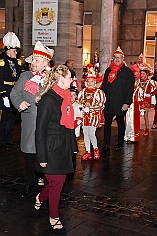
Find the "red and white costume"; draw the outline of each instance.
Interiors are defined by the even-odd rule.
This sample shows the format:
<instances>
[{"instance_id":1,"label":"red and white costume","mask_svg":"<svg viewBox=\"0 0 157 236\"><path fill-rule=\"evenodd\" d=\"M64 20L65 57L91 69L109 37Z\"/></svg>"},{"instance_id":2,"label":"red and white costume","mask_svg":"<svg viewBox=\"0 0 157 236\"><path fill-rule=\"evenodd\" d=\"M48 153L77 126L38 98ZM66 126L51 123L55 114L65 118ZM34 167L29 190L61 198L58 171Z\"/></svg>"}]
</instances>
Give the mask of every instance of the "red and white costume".
<instances>
[{"instance_id":1,"label":"red and white costume","mask_svg":"<svg viewBox=\"0 0 157 236\"><path fill-rule=\"evenodd\" d=\"M104 124L103 115L103 111L105 104L105 95L103 91L99 89L96 86L92 88L85 88L79 93L78 98L83 107L83 126L93 126L97 128L102 126Z\"/></svg>"},{"instance_id":2,"label":"red and white costume","mask_svg":"<svg viewBox=\"0 0 157 236\"><path fill-rule=\"evenodd\" d=\"M156 92L157 94L157 85L156 81L152 80L150 80L147 75L147 78L141 79L140 80L138 84L136 82L136 87L133 96L133 101L131 105L126 114L126 127L124 139L126 141L136 142L139 141L140 135L139 136L140 130L140 113L143 117L145 111L153 106L156 102L155 97ZM143 63L138 67L142 70L148 71L147 72L147 74L150 70L149 65ZM149 133L148 129L146 133L144 136L147 136Z\"/></svg>"},{"instance_id":3,"label":"red and white costume","mask_svg":"<svg viewBox=\"0 0 157 236\"><path fill-rule=\"evenodd\" d=\"M128 109L127 113L126 114L126 123L125 134L124 139L125 141L138 142L140 138L140 118L139 101L139 87L137 87L134 92L133 95L133 99L132 103Z\"/></svg>"},{"instance_id":4,"label":"red and white costume","mask_svg":"<svg viewBox=\"0 0 157 236\"><path fill-rule=\"evenodd\" d=\"M145 79L144 81L140 81L139 88L139 96L140 106L140 110L145 110L146 108L150 108L154 105L156 104L155 96L154 96L157 92L157 85L156 81L149 79Z\"/></svg>"},{"instance_id":5,"label":"red and white costume","mask_svg":"<svg viewBox=\"0 0 157 236\"><path fill-rule=\"evenodd\" d=\"M94 151L94 159L97 160L101 157L100 156L99 150L97 144L96 132L96 128L101 127L104 123L104 118L103 111L105 104L106 99L105 95L103 91L96 87L96 77L92 76L91 76L93 85L94 79L95 81L95 85L91 87L87 87L80 91L78 95L78 99L82 105L83 109L83 127L84 141L86 149L86 153L83 155L82 160L88 160L92 158L91 150L91 144L92 144ZM90 76L87 76L86 80L90 79Z\"/></svg>"}]
</instances>

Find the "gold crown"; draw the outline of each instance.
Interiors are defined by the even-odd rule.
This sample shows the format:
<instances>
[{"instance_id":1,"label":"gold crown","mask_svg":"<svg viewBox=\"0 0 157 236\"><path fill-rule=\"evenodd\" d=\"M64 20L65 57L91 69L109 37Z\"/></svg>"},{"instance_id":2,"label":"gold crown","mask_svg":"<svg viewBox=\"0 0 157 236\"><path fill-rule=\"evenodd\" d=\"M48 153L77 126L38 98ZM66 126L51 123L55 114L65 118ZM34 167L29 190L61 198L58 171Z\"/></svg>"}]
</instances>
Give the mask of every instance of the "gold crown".
<instances>
[{"instance_id":1,"label":"gold crown","mask_svg":"<svg viewBox=\"0 0 157 236\"><path fill-rule=\"evenodd\" d=\"M46 8L41 8L41 12L44 14L48 14L49 8L44 7Z\"/></svg>"}]
</instances>

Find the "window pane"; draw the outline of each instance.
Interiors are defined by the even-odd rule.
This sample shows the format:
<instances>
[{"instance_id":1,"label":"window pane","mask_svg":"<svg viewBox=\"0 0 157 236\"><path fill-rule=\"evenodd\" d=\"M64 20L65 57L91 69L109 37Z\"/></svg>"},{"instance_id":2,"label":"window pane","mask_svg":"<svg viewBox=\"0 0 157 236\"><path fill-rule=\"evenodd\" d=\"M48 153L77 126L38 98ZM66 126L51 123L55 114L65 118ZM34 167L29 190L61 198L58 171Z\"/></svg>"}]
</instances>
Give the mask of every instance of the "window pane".
<instances>
[{"instance_id":1,"label":"window pane","mask_svg":"<svg viewBox=\"0 0 157 236\"><path fill-rule=\"evenodd\" d=\"M91 26L84 26L84 39L91 39Z\"/></svg>"},{"instance_id":2,"label":"window pane","mask_svg":"<svg viewBox=\"0 0 157 236\"><path fill-rule=\"evenodd\" d=\"M90 53L91 47L91 41L87 40L84 40L83 47L83 53Z\"/></svg>"},{"instance_id":3,"label":"window pane","mask_svg":"<svg viewBox=\"0 0 157 236\"><path fill-rule=\"evenodd\" d=\"M150 64L153 69L154 62L154 58L147 58L146 56L145 61L146 63Z\"/></svg>"},{"instance_id":4,"label":"window pane","mask_svg":"<svg viewBox=\"0 0 157 236\"><path fill-rule=\"evenodd\" d=\"M151 13L147 15L147 25L156 25L157 21L157 15L154 13L155 14Z\"/></svg>"},{"instance_id":5,"label":"window pane","mask_svg":"<svg viewBox=\"0 0 157 236\"><path fill-rule=\"evenodd\" d=\"M0 40L0 48L1 50L4 46L3 43L3 39L1 37Z\"/></svg>"},{"instance_id":6,"label":"window pane","mask_svg":"<svg viewBox=\"0 0 157 236\"><path fill-rule=\"evenodd\" d=\"M153 39L151 40L155 40L155 36L156 26L148 26L146 29L146 39L148 40Z\"/></svg>"},{"instance_id":7,"label":"window pane","mask_svg":"<svg viewBox=\"0 0 157 236\"><path fill-rule=\"evenodd\" d=\"M0 9L0 34L5 34L5 10L4 9Z\"/></svg>"},{"instance_id":8,"label":"window pane","mask_svg":"<svg viewBox=\"0 0 157 236\"><path fill-rule=\"evenodd\" d=\"M145 52L146 56L148 55L154 57L155 53L155 41L153 42L148 42L147 40L146 44L146 48Z\"/></svg>"},{"instance_id":9,"label":"window pane","mask_svg":"<svg viewBox=\"0 0 157 236\"><path fill-rule=\"evenodd\" d=\"M5 23L5 10L4 9L0 9L0 23Z\"/></svg>"},{"instance_id":10,"label":"window pane","mask_svg":"<svg viewBox=\"0 0 157 236\"><path fill-rule=\"evenodd\" d=\"M83 49L83 66L86 66L89 62L90 64L90 58L91 58L90 54L91 48L91 41L89 40L84 40Z\"/></svg>"}]
</instances>

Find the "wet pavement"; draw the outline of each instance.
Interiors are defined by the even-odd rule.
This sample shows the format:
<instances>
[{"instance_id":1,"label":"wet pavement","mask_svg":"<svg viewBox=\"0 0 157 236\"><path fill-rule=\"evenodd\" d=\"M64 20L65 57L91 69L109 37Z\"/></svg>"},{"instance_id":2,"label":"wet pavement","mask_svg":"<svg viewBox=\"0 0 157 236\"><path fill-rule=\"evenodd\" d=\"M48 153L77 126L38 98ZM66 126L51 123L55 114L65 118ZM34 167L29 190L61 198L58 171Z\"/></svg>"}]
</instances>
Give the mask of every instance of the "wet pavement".
<instances>
[{"instance_id":1,"label":"wet pavement","mask_svg":"<svg viewBox=\"0 0 157 236\"><path fill-rule=\"evenodd\" d=\"M68 175L61 197L60 208L60 218L68 232L67 236L105 236L109 235L124 236L139 236L146 235L157 236L157 131L151 131L149 137L143 137L144 129L143 119L141 119L141 138L139 143L135 144L125 144L123 150L117 152L113 151L117 143L117 126L113 121L111 147L110 153L102 155L99 161L92 160L81 162L81 157L85 150L82 134L78 141L79 151L76 157L76 165L74 175ZM42 208L36 217L33 213L33 207L35 200L29 197L21 198L20 194L24 187L24 155L19 148L13 147L5 151L1 150L0 157L0 236L48 236L53 235L49 227L48 218L48 208L47 203L42 204ZM103 127L97 131L99 148L103 148ZM14 132L14 141L19 143L20 133L20 126L17 122ZM150 111L150 120L152 120L154 111ZM38 193L41 187L36 187L35 191Z\"/></svg>"}]
</instances>

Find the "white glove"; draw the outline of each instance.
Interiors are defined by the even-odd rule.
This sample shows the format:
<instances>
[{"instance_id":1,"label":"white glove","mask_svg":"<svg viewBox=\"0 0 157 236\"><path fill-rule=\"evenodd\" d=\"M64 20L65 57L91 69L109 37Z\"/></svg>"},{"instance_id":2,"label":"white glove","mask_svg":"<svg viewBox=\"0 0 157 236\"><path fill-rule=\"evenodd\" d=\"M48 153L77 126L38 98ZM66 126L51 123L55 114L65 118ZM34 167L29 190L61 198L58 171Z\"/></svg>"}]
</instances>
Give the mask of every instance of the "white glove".
<instances>
[{"instance_id":1,"label":"white glove","mask_svg":"<svg viewBox=\"0 0 157 236\"><path fill-rule=\"evenodd\" d=\"M85 107L84 110L85 113L89 113L89 107Z\"/></svg>"},{"instance_id":2,"label":"white glove","mask_svg":"<svg viewBox=\"0 0 157 236\"><path fill-rule=\"evenodd\" d=\"M150 97L152 95L145 93L144 92L144 97Z\"/></svg>"},{"instance_id":3,"label":"white glove","mask_svg":"<svg viewBox=\"0 0 157 236\"><path fill-rule=\"evenodd\" d=\"M4 97L3 99L4 105L5 107L10 108L10 102L8 97Z\"/></svg>"}]
</instances>

